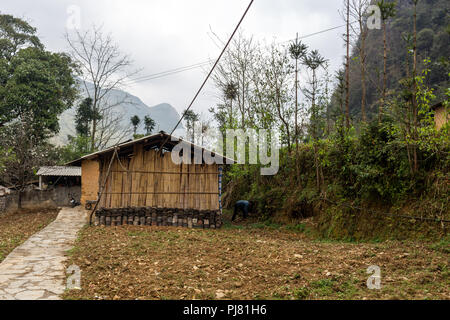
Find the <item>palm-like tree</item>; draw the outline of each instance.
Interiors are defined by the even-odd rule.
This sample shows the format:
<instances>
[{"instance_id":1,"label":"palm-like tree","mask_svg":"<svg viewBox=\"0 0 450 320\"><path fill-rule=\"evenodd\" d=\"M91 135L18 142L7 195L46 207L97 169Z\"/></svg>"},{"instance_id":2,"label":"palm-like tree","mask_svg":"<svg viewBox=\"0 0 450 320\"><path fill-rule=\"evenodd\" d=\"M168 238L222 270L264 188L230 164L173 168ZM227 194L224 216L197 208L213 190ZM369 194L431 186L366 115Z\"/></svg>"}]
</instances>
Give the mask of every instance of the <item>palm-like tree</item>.
<instances>
[{"instance_id":1,"label":"palm-like tree","mask_svg":"<svg viewBox=\"0 0 450 320\"><path fill-rule=\"evenodd\" d=\"M237 98L238 92L238 87L234 82L230 82L225 85L223 92L225 97L225 99L229 101L230 108L229 113L229 126L231 129L233 122L233 101Z\"/></svg>"},{"instance_id":2,"label":"palm-like tree","mask_svg":"<svg viewBox=\"0 0 450 320\"><path fill-rule=\"evenodd\" d=\"M200 118L199 114L198 114L191 110L186 109L183 113L185 121L186 121L186 127L188 135L190 135L190 139L192 143L195 143L195 128L196 122L198 122Z\"/></svg>"},{"instance_id":3,"label":"palm-like tree","mask_svg":"<svg viewBox=\"0 0 450 320\"><path fill-rule=\"evenodd\" d=\"M311 120L310 118L311 126L311 133L313 138L314 144L314 158L316 170L316 181L318 189L320 189L321 171L319 167L318 154L317 142L318 138L318 128L317 123L319 114L316 106L315 99L317 88L317 69L324 66L328 61L323 57L320 54L317 50L312 50L308 55L304 57L303 62L312 72L312 83L311 99L312 103L311 108Z\"/></svg>"},{"instance_id":4,"label":"palm-like tree","mask_svg":"<svg viewBox=\"0 0 450 320\"><path fill-rule=\"evenodd\" d=\"M155 127L156 123L151 117L147 116L145 116L144 120L144 124L146 131L147 135L150 135Z\"/></svg>"},{"instance_id":5,"label":"palm-like tree","mask_svg":"<svg viewBox=\"0 0 450 320\"><path fill-rule=\"evenodd\" d=\"M299 60L304 59L307 54L308 47L300 41L298 39L298 33L296 39L296 40L290 44L289 48L289 52L291 56L291 58L295 60L295 136L296 140L297 150L298 152L298 95L298 64Z\"/></svg>"},{"instance_id":6,"label":"palm-like tree","mask_svg":"<svg viewBox=\"0 0 450 320\"><path fill-rule=\"evenodd\" d=\"M134 135L136 135L137 129L137 128L139 125L141 121L139 117L136 115L132 117L131 116L130 120L133 126L134 130Z\"/></svg>"}]
</instances>

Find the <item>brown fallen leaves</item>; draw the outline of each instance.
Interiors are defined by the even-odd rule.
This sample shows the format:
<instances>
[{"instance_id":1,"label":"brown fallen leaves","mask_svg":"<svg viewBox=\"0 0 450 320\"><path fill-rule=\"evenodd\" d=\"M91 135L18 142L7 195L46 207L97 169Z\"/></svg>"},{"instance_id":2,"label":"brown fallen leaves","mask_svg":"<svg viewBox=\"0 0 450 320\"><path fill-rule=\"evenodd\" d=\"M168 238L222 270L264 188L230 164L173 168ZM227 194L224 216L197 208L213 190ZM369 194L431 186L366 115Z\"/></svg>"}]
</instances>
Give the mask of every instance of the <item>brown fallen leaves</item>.
<instances>
[{"instance_id":1,"label":"brown fallen leaves","mask_svg":"<svg viewBox=\"0 0 450 320\"><path fill-rule=\"evenodd\" d=\"M30 210L24 209L18 212L0 215L0 262L15 248L21 244L32 235L42 229L55 219L59 210L57 209L48 209Z\"/></svg>"},{"instance_id":2,"label":"brown fallen leaves","mask_svg":"<svg viewBox=\"0 0 450 320\"><path fill-rule=\"evenodd\" d=\"M70 251L67 265L76 264L82 269L82 290L66 292L64 298L70 299L289 299L450 299L449 252L432 249L430 244L394 242L370 243L317 242L301 234L284 230L262 228L258 229L245 228L241 229L199 230L159 227L122 226L118 227L86 227L82 231L74 249ZM366 270L371 265L378 265L381 269L382 290L369 290L366 285L367 277Z\"/></svg>"}]
</instances>

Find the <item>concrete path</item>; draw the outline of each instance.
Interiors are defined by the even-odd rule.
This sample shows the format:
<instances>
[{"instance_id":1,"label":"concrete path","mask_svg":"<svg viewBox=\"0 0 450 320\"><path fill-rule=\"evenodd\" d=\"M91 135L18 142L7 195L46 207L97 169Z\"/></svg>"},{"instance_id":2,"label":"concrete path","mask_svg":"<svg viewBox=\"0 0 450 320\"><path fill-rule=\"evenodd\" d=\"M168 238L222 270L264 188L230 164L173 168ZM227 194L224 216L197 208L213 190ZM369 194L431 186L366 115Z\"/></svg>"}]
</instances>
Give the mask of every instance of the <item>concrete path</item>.
<instances>
[{"instance_id":1,"label":"concrete path","mask_svg":"<svg viewBox=\"0 0 450 320\"><path fill-rule=\"evenodd\" d=\"M56 220L39 232L30 237L26 242L12 251L0 265L0 300L56 300L64 292L66 283L67 276L65 272L64 260L66 259L65 252L73 247L73 243L76 238L77 233L86 222L86 214L82 207L76 208L63 208L59 213Z\"/></svg>"}]
</instances>

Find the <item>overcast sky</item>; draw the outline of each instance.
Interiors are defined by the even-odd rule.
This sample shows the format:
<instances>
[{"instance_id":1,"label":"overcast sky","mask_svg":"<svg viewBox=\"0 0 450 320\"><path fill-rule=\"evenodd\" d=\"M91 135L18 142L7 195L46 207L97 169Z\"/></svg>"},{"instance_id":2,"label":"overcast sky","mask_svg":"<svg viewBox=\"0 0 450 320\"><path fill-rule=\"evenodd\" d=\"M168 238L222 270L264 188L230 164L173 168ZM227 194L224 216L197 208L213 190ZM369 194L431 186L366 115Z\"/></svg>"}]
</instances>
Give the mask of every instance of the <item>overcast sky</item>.
<instances>
[{"instance_id":1,"label":"overcast sky","mask_svg":"<svg viewBox=\"0 0 450 320\"><path fill-rule=\"evenodd\" d=\"M68 10L73 6L80 9L81 16L81 29L87 29L94 24L102 24L105 31L110 32L123 52L130 54L135 63L135 67L144 69L140 75L152 74L217 58L220 50L212 40L211 30L224 40L228 38L248 4L246 0L72 0L1 0L0 12L24 18L37 28L39 36L48 49L52 51L68 51L63 37L70 14ZM281 42L295 38L295 34L306 35L343 24L338 11L341 5L341 0L255 0L253 5L241 27L248 35L252 34L258 39ZM127 91L139 97L145 103L150 106L165 102L171 104L180 112L185 109L204 79L207 69L195 69L189 71L128 86ZM317 49L329 60L332 71L336 70L341 63L344 52L343 42L339 36L346 30L342 28L304 39L311 49ZM207 115L208 108L215 105L217 100L213 86L209 85L199 98L193 108L197 112Z\"/></svg>"}]
</instances>

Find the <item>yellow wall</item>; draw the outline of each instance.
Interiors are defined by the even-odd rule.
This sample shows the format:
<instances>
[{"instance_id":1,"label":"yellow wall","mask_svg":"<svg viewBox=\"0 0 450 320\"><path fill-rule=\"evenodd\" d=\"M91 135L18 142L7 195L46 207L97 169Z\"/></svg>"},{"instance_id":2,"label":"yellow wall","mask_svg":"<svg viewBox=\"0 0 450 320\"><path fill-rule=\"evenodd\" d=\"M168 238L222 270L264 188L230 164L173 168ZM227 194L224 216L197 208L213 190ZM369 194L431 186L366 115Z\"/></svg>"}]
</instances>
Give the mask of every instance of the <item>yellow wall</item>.
<instances>
[{"instance_id":1,"label":"yellow wall","mask_svg":"<svg viewBox=\"0 0 450 320\"><path fill-rule=\"evenodd\" d=\"M449 116L447 113L446 115L445 108L442 106L435 109L435 122L437 130L439 130L448 120Z\"/></svg>"},{"instance_id":2,"label":"yellow wall","mask_svg":"<svg viewBox=\"0 0 450 320\"><path fill-rule=\"evenodd\" d=\"M83 160L82 162L81 193L81 202L83 206L87 200L97 200L99 188L99 162L94 160Z\"/></svg>"}]
</instances>

